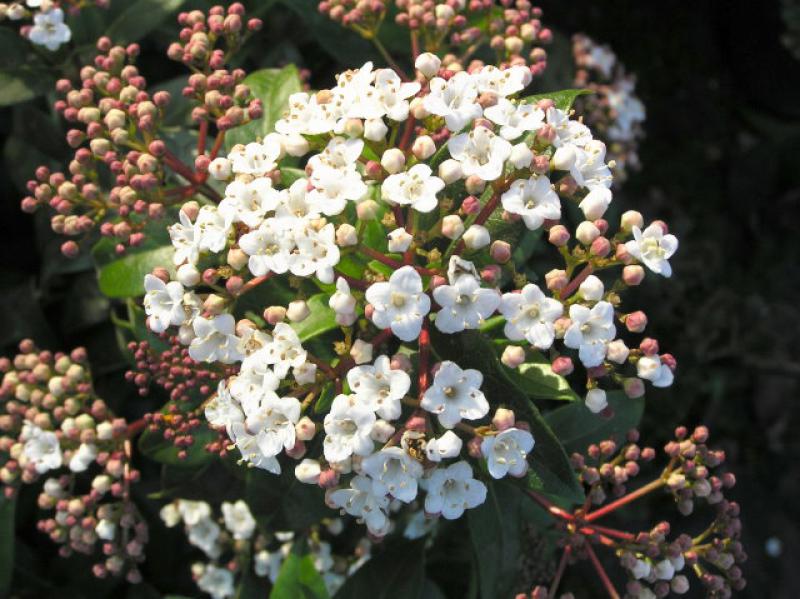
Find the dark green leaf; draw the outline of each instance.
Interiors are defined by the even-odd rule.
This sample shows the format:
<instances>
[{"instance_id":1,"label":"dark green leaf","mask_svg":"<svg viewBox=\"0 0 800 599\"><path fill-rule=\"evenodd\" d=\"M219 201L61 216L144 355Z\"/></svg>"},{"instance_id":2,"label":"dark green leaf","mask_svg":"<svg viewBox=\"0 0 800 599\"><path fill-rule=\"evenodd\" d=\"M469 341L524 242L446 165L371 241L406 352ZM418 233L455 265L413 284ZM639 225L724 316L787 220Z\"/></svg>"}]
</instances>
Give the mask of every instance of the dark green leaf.
<instances>
[{"instance_id":1,"label":"dark green leaf","mask_svg":"<svg viewBox=\"0 0 800 599\"><path fill-rule=\"evenodd\" d=\"M165 22L171 14L177 11L185 0L138 0L129 4L123 13L119 15L109 27L106 33L114 43L128 43L138 41Z\"/></svg>"},{"instance_id":2,"label":"dark green leaf","mask_svg":"<svg viewBox=\"0 0 800 599\"><path fill-rule=\"evenodd\" d=\"M519 489L508 483L500 481L488 483L487 499L482 505L467 511L471 540L477 559L480 596L485 599L510 596L517 572L517 563L520 547L520 521L519 517L522 493Z\"/></svg>"},{"instance_id":3,"label":"dark green leaf","mask_svg":"<svg viewBox=\"0 0 800 599\"><path fill-rule=\"evenodd\" d=\"M594 93L591 89L566 89L557 91L532 95L521 99L527 103L535 103L543 99L552 99L556 107L562 110L567 111L571 108L576 98L582 95Z\"/></svg>"},{"instance_id":4,"label":"dark green leaf","mask_svg":"<svg viewBox=\"0 0 800 599\"><path fill-rule=\"evenodd\" d=\"M52 73L46 69L23 66L18 68L0 71L0 106L8 106L32 99L47 91L52 87L54 80Z\"/></svg>"},{"instance_id":5,"label":"dark green leaf","mask_svg":"<svg viewBox=\"0 0 800 599\"><path fill-rule=\"evenodd\" d=\"M106 250L105 245L106 240L102 240L95 247L92 252L99 267L98 278L100 290L107 296L114 298L136 297L144 294L144 276L152 271L156 267L166 267L174 276L174 270L172 258L175 249L170 245L166 245L140 249L136 248L131 249L122 257L104 264L102 262Z\"/></svg>"},{"instance_id":6,"label":"dark green leaf","mask_svg":"<svg viewBox=\"0 0 800 599\"><path fill-rule=\"evenodd\" d=\"M289 65L281 69L264 69L253 72L244 79L243 83L249 86L254 96L263 102L263 116L259 119L245 125L232 129L226 133L225 144L229 151L236 144L246 144L266 135L274 130L275 123L281 118L288 105L289 95L301 91L302 87L297 68L293 65Z\"/></svg>"},{"instance_id":7,"label":"dark green leaf","mask_svg":"<svg viewBox=\"0 0 800 599\"><path fill-rule=\"evenodd\" d=\"M12 499L4 498L0 500L0 595L4 596L10 589L14 566L15 532L15 508L16 502Z\"/></svg>"},{"instance_id":8,"label":"dark green leaf","mask_svg":"<svg viewBox=\"0 0 800 599\"><path fill-rule=\"evenodd\" d=\"M605 418L589 411L581 401L559 408L546 415L546 420L569 452L585 451L588 445L613 437L618 441L623 440L626 433L631 429L637 427L643 414L645 401L643 397L634 399L629 398L621 391L607 392L608 403L613 412L611 418Z\"/></svg>"},{"instance_id":9,"label":"dark green leaf","mask_svg":"<svg viewBox=\"0 0 800 599\"><path fill-rule=\"evenodd\" d=\"M551 366L548 362L523 363L517 370L507 369L506 373L517 386L530 396L537 399L572 401L578 401L579 398L565 378L553 372Z\"/></svg>"},{"instance_id":10,"label":"dark green leaf","mask_svg":"<svg viewBox=\"0 0 800 599\"><path fill-rule=\"evenodd\" d=\"M329 596L323 580L315 567L313 557L309 554L300 556L292 552L284 561L268 599L327 599Z\"/></svg>"},{"instance_id":11,"label":"dark green leaf","mask_svg":"<svg viewBox=\"0 0 800 599\"><path fill-rule=\"evenodd\" d=\"M348 578L336 594L334 599L420 599L425 585L424 550L425 538L412 541L389 541L382 552L374 551L371 559Z\"/></svg>"},{"instance_id":12,"label":"dark green leaf","mask_svg":"<svg viewBox=\"0 0 800 599\"><path fill-rule=\"evenodd\" d=\"M20 65L24 62L29 46L27 41L14 29L7 27L0 27L0 68L6 69Z\"/></svg>"},{"instance_id":13,"label":"dark green leaf","mask_svg":"<svg viewBox=\"0 0 800 599\"><path fill-rule=\"evenodd\" d=\"M440 358L452 360L463 368L475 368L484 374L482 389L492 407L504 405L514 410L518 418L528 422L536 444L529 458L531 468L545 484L547 493L575 503L583 501L583 491L575 476L564 448L536 407L525 393L506 374L505 368L499 362L491 344L485 336L476 331L469 331L459 335L444 335L435 330L430 331L433 347Z\"/></svg>"}]
</instances>

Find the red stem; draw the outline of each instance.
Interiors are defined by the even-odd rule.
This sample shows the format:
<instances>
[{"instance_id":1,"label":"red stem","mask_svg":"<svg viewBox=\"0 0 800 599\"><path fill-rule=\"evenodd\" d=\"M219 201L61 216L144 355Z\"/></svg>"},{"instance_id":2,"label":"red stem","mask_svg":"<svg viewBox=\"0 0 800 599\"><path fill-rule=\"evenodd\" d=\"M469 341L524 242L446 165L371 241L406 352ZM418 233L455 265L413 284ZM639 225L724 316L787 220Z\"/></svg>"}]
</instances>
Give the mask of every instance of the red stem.
<instances>
[{"instance_id":1,"label":"red stem","mask_svg":"<svg viewBox=\"0 0 800 599\"><path fill-rule=\"evenodd\" d=\"M401 227L405 227L405 219L402 210L399 205L393 205L392 209L395 219L397 226Z\"/></svg>"},{"instance_id":2,"label":"red stem","mask_svg":"<svg viewBox=\"0 0 800 599\"><path fill-rule=\"evenodd\" d=\"M590 543L586 543L585 546L588 556L603 584L611 599L620 599L620 597L609 577L599 560Z\"/></svg>"},{"instance_id":3,"label":"red stem","mask_svg":"<svg viewBox=\"0 0 800 599\"><path fill-rule=\"evenodd\" d=\"M559 585L568 564L569 558L572 552L572 547L568 545L565 547L557 569L556 573L550 586L550 589L548 593L548 599L554 599Z\"/></svg>"},{"instance_id":4,"label":"red stem","mask_svg":"<svg viewBox=\"0 0 800 599\"><path fill-rule=\"evenodd\" d=\"M315 357L310 354L307 354L307 359L316 365L328 375L332 379L338 379L339 377L338 373L325 361Z\"/></svg>"},{"instance_id":5,"label":"red stem","mask_svg":"<svg viewBox=\"0 0 800 599\"><path fill-rule=\"evenodd\" d=\"M368 285L365 281L358 279L354 278L344 274L337 270L336 272L337 276L342 278L347 281L350 286L362 290L368 289Z\"/></svg>"},{"instance_id":6,"label":"red stem","mask_svg":"<svg viewBox=\"0 0 800 599\"><path fill-rule=\"evenodd\" d=\"M420 402L428 386L428 381L429 375L428 368L430 349L430 336L428 328L428 319L426 316L423 320L422 327L419 338L419 396Z\"/></svg>"},{"instance_id":7,"label":"red stem","mask_svg":"<svg viewBox=\"0 0 800 599\"><path fill-rule=\"evenodd\" d=\"M218 153L222 146L225 136L225 130L221 130L217 135L214 143L211 150L210 155L210 159L212 160L217 157Z\"/></svg>"},{"instance_id":8,"label":"red stem","mask_svg":"<svg viewBox=\"0 0 800 599\"><path fill-rule=\"evenodd\" d=\"M198 156L203 155L205 152L206 142L208 130L208 121L204 119L200 123L198 139L197 144L197 150Z\"/></svg>"},{"instance_id":9,"label":"red stem","mask_svg":"<svg viewBox=\"0 0 800 599\"><path fill-rule=\"evenodd\" d=\"M631 542L635 540L636 536L630 533L612 528L601 526L595 524L591 524L588 528L599 533L600 533L626 541Z\"/></svg>"},{"instance_id":10,"label":"red stem","mask_svg":"<svg viewBox=\"0 0 800 599\"><path fill-rule=\"evenodd\" d=\"M584 521L588 523L600 518L641 497L663 486L665 482L664 478L659 478L611 503L606 505L599 509L586 515Z\"/></svg>"},{"instance_id":11,"label":"red stem","mask_svg":"<svg viewBox=\"0 0 800 599\"><path fill-rule=\"evenodd\" d=\"M265 275L255 278L251 280L244 284L240 290L238 295L240 296L256 287L262 283L270 279L275 273L270 272Z\"/></svg>"},{"instance_id":12,"label":"red stem","mask_svg":"<svg viewBox=\"0 0 800 599\"><path fill-rule=\"evenodd\" d=\"M527 490L528 494L551 514L564 520L570 521L571 522L575 520L574 516L568 512L557 506L543 496L536 492L531 490Z\"/></svg>"},{"instance_id":13,"label":"red stem","mask_svg":"<svg viewBox=\"0 0 800 599\"><path fill-rule=\"evenodd\" d=\"M420 54L419 41L417 33L413 30L411 33L412 56L415 62Z\"/></svg>"},{"instance_id":14,"label":"red stem","mask_svg":"<svg viewBox=\"0 0 800 599\"><path fill-rule=\"evenodd\" d=\"M378 333L371 341L372 347L377 347L392 336L392 332L390 328L387 328Z\"/></svg>"},{"instance_id":15,"label":"red stem","mask_svg":"<svg viewBox=\"0 0 800 599\"><path fill-rule=\"evenodd\" d=\"M577 288L593 271L593 267L590 262L583 270L583 271L572 279L561 291L559 296L561 299L565 299L571 295Z\"/></svg>"},{"instance_id":16,"label":"red stem","mask_svg":"<svg viewBox=\"0 0 800 599\"><path fill-rule=\"evenodd\" d=\"M406 122L405 128L404 132L398 147L403 151L407 151L410 147L411 139L414 129L415 120L413 116L409 116Z\"/></svg>"},{"instance_id":17,"label":"red stem","mask_svg":"<svg viewBox=\"0 0 800 599\"><path fill-rule=\"evenodd\" d=\"M136 435L142 431L146 425L146 422L144 418L141 418L127 425L127 436L130 438Z\"/></svg>"}]
</instances>

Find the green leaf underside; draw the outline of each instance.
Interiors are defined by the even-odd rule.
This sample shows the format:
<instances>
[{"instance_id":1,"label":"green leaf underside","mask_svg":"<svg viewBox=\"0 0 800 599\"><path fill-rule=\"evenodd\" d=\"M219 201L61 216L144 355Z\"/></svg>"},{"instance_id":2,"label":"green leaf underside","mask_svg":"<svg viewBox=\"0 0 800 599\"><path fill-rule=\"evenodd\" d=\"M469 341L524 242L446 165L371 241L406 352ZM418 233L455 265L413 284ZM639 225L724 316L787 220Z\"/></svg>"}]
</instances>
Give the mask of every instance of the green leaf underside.
<instances>
[{"instance_id":1,"label":"green leaf underside","mask_svg":"<svg viewBox=\"0 0 800 599\"><path fill-rule=\"evenodd\" d=\"M284 561L268 599L328 599L329 596L322 578L315 567L313 557L309 554L302 556L292 552Z\"/></svg>"}]
</instances>

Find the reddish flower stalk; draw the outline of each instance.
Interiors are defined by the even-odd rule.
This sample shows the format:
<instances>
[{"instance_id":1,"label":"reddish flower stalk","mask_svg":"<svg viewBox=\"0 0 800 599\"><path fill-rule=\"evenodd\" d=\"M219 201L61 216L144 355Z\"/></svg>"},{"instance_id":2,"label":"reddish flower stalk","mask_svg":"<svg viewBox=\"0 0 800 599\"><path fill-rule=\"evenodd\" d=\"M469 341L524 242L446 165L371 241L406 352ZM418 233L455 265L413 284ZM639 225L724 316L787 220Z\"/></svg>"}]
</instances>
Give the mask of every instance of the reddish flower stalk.
<instances>
[{"instance_id":1,"label":"reddish flower stalk","mask_svg":"<svg viewBox=\"0 0 800 599\"><path fill-rule=\"evenodd\" d=\"M558 565L556 573L548 593L548 599L554 599L559 585L568 564L572 551L572 545L566 545Z\"/></svg>"},{"instance_id":2,"label":"reddish flower stalk","mask_svg":"<svg viewBox=\"0 0 800 599\"><path fill-rule=\"evenodd\" d=\"M583 271L572 279L561 291L559 297L563 300L570 296L578 287L593 271L593 267L590 262L583 270Z\"/></svg>"},{"instance_id":3,"label":"reddish flower stalk","mask_svg":"<svg viewBox=\"0 0 800 599\"><path fill-rule=\"evenodd\" d=\"M406 151L410 148L411 140L412 135L414 131L415 120L413 116L409 116L406 122L404 132L399 144L399 149Z\"/></svg>"},{"instance_id":4,"label":"reddish flower stalk","mask_svg":"<svg viewBox=\"0 0 800 599\"><path fill-rule=\"evenodd\" d=\"M206 144L206 140L208 132L208 121L204 119L200 122L198 138L197 145L197 153L199 157L205 153Z\"/></svg>"},{"instance_id":5,"label":"reddish flower stalk","mask_svg":"<svg viewBox=\"0 0 800 599\"><path fill-rule=\"evenodd\" d=\"M620 595L616 590L608 575L599 560L590 543L586 543L585 546L588 556L594 567L603 585L611 599L620 599Z\"/></svg>"},{"instance_id":6,"label":"reddish flower stalk","mask_svg":"<svg viewBox=\"0 0 800 599\"><path fill-rule=\"evenodd\" d=\"M428 328L428 319L427 317L423 319L422 327L419 338L419 399L421 399L428 387L430 343L430 336Z\"/></svg>"},{"instance_id":7,"label":"reddish flower stalk","mask_svg":"<svg viewBox=\"0 0 800 599\"><path fill-rule=\"evenodd\" d=\"M140 419L128 424L127 430L127 434L130 439L135 436L143 430L146 425L146 421L144 418L140 418Z\"/></svg>"},{"instance_id":8,"label":"reddish flower stalk","mask_svg":"<svg viewBox=\"0 0 800 599\"><path fill-rule=\"evenodd\" d=\"M218 133L216 137L213 145L210 152L210 159L212 160L216 158L221 148L224 141L225 135L225 130L223 130Z\"/></svg>"},{"instance_id":9,"label":"reddish flower stalk","mask_svg":"<svg viewBox=\"0 0 800 599\"><path fill-rule=\"evenodd\" d=\"M264 282L270 279L274 275L273 271L267 274L253 279L244 284L241 289L239 293L240 296L250 291Z\"/></svg>"},{"instance_id":10,"label":"reddish flower stalk","mask_svg":"<svg viewBox=\"0 0 800 599\"><path fill-rule=\"evenodd\" d=\"M571 522L575 520L575 517L570 513L557 506L543 496L536 492L531 490L527 490L528 494L551 514L567 521Z\"/></svg>"},{"instance_id":11,"label":"reddish flower stalk","mask_svg":"<svg viewBox=\"0 0 800 599\"><path fill-rule=\"evenodd\" d=\"M658 478L650 483L606 505L601 508L586 515L584 519L587 523L596 520L647 494L664 486L667 481L663 478Z\"/></svg>"}]
</instances>

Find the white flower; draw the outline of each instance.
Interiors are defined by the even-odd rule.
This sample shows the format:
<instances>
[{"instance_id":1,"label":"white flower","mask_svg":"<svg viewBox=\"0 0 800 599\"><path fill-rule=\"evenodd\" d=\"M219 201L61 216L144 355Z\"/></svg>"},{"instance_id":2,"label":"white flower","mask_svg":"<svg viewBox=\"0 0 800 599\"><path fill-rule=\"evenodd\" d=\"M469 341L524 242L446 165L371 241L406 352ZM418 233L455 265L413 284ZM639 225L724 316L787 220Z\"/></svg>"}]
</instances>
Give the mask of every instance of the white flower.
<instances>
[{"instance_id":1,"label":"white flower","mask_svg":"<svg viewBox=\"0 0 800 599\"><path fill-rule=\"evenodd\" d=\"M248 267L253 276L263 276L271 272L279 274L285 273L289 267L289 259L295 246L291 232L280 228L277 219L267 219L258 228L243 235L239 240L239 247L249 256Z\"/></svg>"},{"instance_id":2,"label":"white flower","mask_svg":"<svg viewBox=\"0 0 800 599\"><path fill-rule=\"evenodd\" d=\"M582 149L576 149L576 159L570 173L579 186L591 189L598 188L607 188L611 186L613 179L609 168L605 162L606 146L601 140L589 140Z\"/></svg>"},{"instance_id":3,"label":"white flower","mask_svg":"<svg viewBox=\"0 0 800 599\"><path fill-rule=\"evenodd\" d=\"M582 148L587 143L592 140L592 135L590 129L582 123L576 120L570 119L568 113L552 106L546 113L546 122L555 129L556 135L553 145L558 148L564 145L571 144L578 148Z\"/></svg>"},{"instance_id":4,"label":"white flower","mask_svg":"<svg viewBox=\"0 0 800 599\"><path fill-rule=\"evenodd\" d=\"M467 462L461 461L444 468L436 468L427 480L427 494L425 502L425 511L431 514L440 514L447 519L457 519L464 513L465 509L476 507L485 501L487 492L486 486L481 482L473 478L471 469Z\"/></svg>"},{"instance_id":5,"label":"white flower","mask_svg":"<svg viewBox=\"0 0 800 599\"><path fill-rule=\"evenodd\" d=\"M607 344L607 359L618 364L623 364L628 358L630 351L622 339L617 339Z\"/></svg>"},{"instance_id":6,"label":"white flower","mask_svg":"<svg viewBox=\"0 0 800 599\"><path fill-rule=\"evenodd\" d=\"M246 417L244 425L249 433L255 435L258 449L263 456L267 458L276 456L284 449L288 450L295 446L296 440L296 433L295 424L300 420L301 406L299 400L293 397L279 397L273 393L268 393L259 403L257 408L246 410Z\"/></svg>"},{"instance_id":7,"label":"white flower","mask_svg":"<svg viewBox=\"0 0 800 599\"><path fill-rule=\"evenodd\" d=\"M358 404L376 413L382 418L389 420L397 419L401 413L401 400L409 391L411 384L410 376L404 371L391 369L389 356L381 355L375 361L373 366L359 366L351 369L347 375L347 382Z\"/></svg>"},{"instance_id":8,"label":"white flower","mask_svg":"<svg viewBox=\"0 0 800 599\"><path fill-rule=\"evenodd\" d=\"M579 350L579 358L585 367L590 368L601 364L606 352L606 344L613 339L616 333L616 328L614 324L614 310L612 305L605 301L600 301L591 308L577 304L572 305L569 313L571 324L565 333L564 342L567 347Z\"/></svg>"},{"instance_id":9,"label":"white flower","mask_svg":"<svg viewBox=\"0 0 800 599\"><path fill-rule=\"evenodd\" d=\"M548 349L552 344L555 336L554 323L563 314L563 305L557 300L547 297L536 284L529 283L518 293L507 293L503 295L499 310L507 321L504 330L505 336L510 340L515 341L525 339L539 349Z\"/></svg>"},{"instance_id":10,"label":"white flower","mask_svg":"<svg viewBox=\"0 0 800 599\"><path fill-rule=\"evenodd\" d=\"M331 222L317 230L310 227L305 230L302 235L296 235L297 250L290 258L289 263L290 271L295 275L304 277L313 274L323 283L332 283L334 279L333 267L340 261L340 251L335 240L335 227Z\"/></svg>"},{"instance_id":11,"label":"white flower","mask_svg":"<svg viewBox=\"0 0 800 599\"><path fill-rule=\"evenodd\" d=\"M262 577L269 577L270 581L274 583L277 579L284 557L282 552L278 550L271 552L266 550L262 550L255 553L253 568L256 575Z\"/></svg>"},{"instance_id":12,"label":"white flower","mask_svg":"<svg viewBox=\"0 0 800 599\"><path fill-rule=\"evenodd\" d=\"M401 501L409 503L417 497L417 480L422 477L423 471L422 465L410 456L401 448L396 446L383 449L365 458L362 462L362 471L372 478L375 495L388 494Z\"/></svg>"},{"instance_id":13,"label":"white flower","mask_svg":"<svg viewBox=\"0 0 800 599\"><path fill-rule=\"evenodd\" d=\"M461 451L463 443L461 439L452 431L448 429L441 437L428 440L426 446L426 452L428 459L432 462L439 462L443 459L458 457Z\"/></svg>"},{"instance_id":14,"label":"white flower","mask_svg":"<svg viewBox=\"0 0 800 599\"><path fill-rule=\"evenodd\" d=\"M528 469L527 456L534 447L534 439L530 432L512 427L504 430L493 436L484 436L481 446L481 452L487 460L487 464L490 475L496 479L502 478L508 474L517 477L522 476Z\"/></svg>"},{"instance_id":15,"label":"white flower","mask_svg":"<svg viewBox=\"0 0 800 599\"><path fill-rule=\"evenodd\" d=\"M437 415L440 424L446 428L451 429L462 419L474 420L481 418L489 412L489 405L480 387L483 381L483 375L477 370L472 369L462 370L456 363L449 361L443 361L436 373L431 387L425 391L421 403L422 408Z\"/></svg>"},{"instance_id":16,"label":"white flower","mask_svg":"<svg viewBox=\"0 0 800 599\"><path fill-rule=\"evenodd\" d=\"M479 126L469 131L450 138L447 143L449 151L452 157L461 163L463 174L467 177L474 175L485 181L491 181L501 176L503 171L505 161L510 157L512 147L509 142L495 134L486 127Z\"/></svg>"},{"instance_id":17,"label":"white flower","mask_svg":"<svg viewBox=\"0 0 800 599\"><path fill-rule=\"evenodd\" d=\"M181 520L181 515L176 504L174 503L169 503L162 507L159 512L159 516L166 526L171 528L177 525Z\"/></svg>"},{"instance_id":18,"label":"white flower","mask_svg":"<svg viewBox=\"0 0 800 599\"><path fill-rule=\"evenodd\" d=\"M381 328L390 328L397 337L404 341L411 341L419 337L423 320L430 310L430 299L423 291L422 280L420 276L412 266L405 266L393 272L388 282L375 283L366 290L366 300L374 306L374 312L372 318L375 325Z\"/></svg>"},{"instance_id":19,"label":"white flower","mask_svg":"<svg viewBox=\"0 0 800 599\"><path fill-rule=\"evenodd\" d=\"M280 378L285 378L289 368L297 368L307 361L307 353L303 348L297 334L291 326L282 322L275 325L271 341L265 348L265 361L273 366L276 375Z\"/></svg>"},{"instance_id":20,"label":"white flower","mask_svg":"<svg viewBox=\"0 0 800 599\"><path fill-rule=\"evenodd\" d=\"M211 519L207 518L188 528L188 539L189 543L199 548L208 556L214 558L218 556L220 552L220 547L218 543L221 530L218 524Z\"/></svg>"},{"instance_id":21,"label":"white flower","mask_svg":"<svg viewBox=\"0 0 800 599\"><path fill-rule=\"evenodd\" d=\"M25 442L22 450L26 463L33 464L37 473L40 474L62 467L62 455L59 440L56 434L51 431L45 431L38 427L30 423L26 422L25 434L23 435Z\"/></svg>"},{"instance_id":22,"label":"white flower","mask_svg":"<svg viewBox=\"0 0 800 599\"><path fill-rule=\"evenodd\" d=\"M106 519L101 519L95 527L95 532L100 540L113 541L116 535L116 525L113 521Z\"/></svg>"},{"instance_id":23,"label":"white flower","mask_svg":"<svg viewBox=\"0 0 800 599\"><path fill-rule=\"evenodd\" d=\"M452 132L460 131L471 121L481 116L482 112L481 106L477 102L478 90L474 78L464 72L458 72L447 81L437 76L430 81L430 93L423 98L423 107L432 114L444 117L448 129Z\"/></svg>"},{"instance_id":24,"label":"white flower","mask_svg":"<svg viewBox=\"0 0 800 599\"><path fill-rule=\"evenodd\" d=\"M314 205L318 207L320 211L329 216L340 214L345 208L347 201L358 201L368 193L368 187L364 182L361 175L355 167L343 168L333 168L325 164L321 164L314 168L310 179L315 188L309 193L310 199Z\"/></svg>"},{"instance_id":25,"label":"white flower","mask_svg":"<svg viewBox=\"0 0 800 599\"><path fill-rule=\"evenodd\" d=\"M500 303L500 295L496 290L481 288L479 280L474 277L465 275L457 278L454 284L438 286L433 292L433 298L442 307L435 318L435 325L440 331L451 334L465 330L478 328L482 322L494 313Z\"/></svg>"},{"instance_id":26,"label":"white flower","mask_svg":"<svg viewBox=\"0 0 800 599\"><path fill-rule=\"evenodd\" d=\"M335 126L337 118L337 108L333 102L325 103L319 103L317 94L311 95L305 92L298 92L289 97L288 109L283 118L276 122L275 128L277 132L287 135L294 134L317 135L331 132Z\"/></svg>"},{"instance_id":27,"label":"white flower","mask_svg":"<svg viewBox=\"0 0 800 599\"><path fill-rule=\"evenodd\" d=\"M328 499L334 507L342 509L348 514L363 519L371 533L378 536L385 535L388 531L390 522L387 514L390 500L385 494L375 493L373 482L366 476L359 475L350 480L350 489L339 489L328 493Z\"/></svg>"},{"instance_id":28,"label":"white flower","mask_svg":"<svg viewBox=\"0 0 800 599\"><path fill-rule=\"evenodd\" d=\"M180 515L186 525L190 527L197 525L198 523L211 517L211 508L209 504L203 501L198 501L179 499L177 503L177 508Z\"/></svg>"},{"instance_id":29,"label":"white flower","mask_svg":"<svg viewBox=\"0 0 800 599\"><path fill-rule=\"evenodd\" d=\"M590 189L589 193L581 201L579 205L584 214L586 219L591 220L596 220L602 218L612 199L612 194L611 190L604 187L597 186Z\"/></svg>"},{"instance_id":30,"label":"white flower","mask_svg":"<svg viewBox=\"0 0 800 599\"><path fill-rule=\"evenodd\" d=\"M258 176L263 175L275 169L282 154L281 136L276 133L269 133L262 142L251 142L244 146L236 146L228 156L233 173Z\"/></svg>"},{"instance_id":31,"label":"white flower","mask_svg":"<svg viewBox=\"0 0 800 599\"><path fill-rule=\"evenodd\" d=\"M408 118L409 110L409 104L408 99L414 96L420 90L420 84L416 82L403 82L393 69L381 69L376 72L375 81L375 98L380 106L381 112L394 121L403 121Z\"/></svg>"},{"instance_id":32,"label":"white flower","mask_svg":"<svg viewBox=\"0 0 800 599\"><path fill-rule=\"evenodd\" d=\"M241 360L243 356L237 347L239 339L235 334L235 318L230 314L222 314L209 318L199 316L195 317L192 324L195 336L189 347L189 354L192 359L199 362L214 362L218 361L226 364L230 364Z\"/></svg>"},{"instance_id":33,"label":"white flower","mask_svg":"<svg viewBox=\"0 0 800 599\"><path fill-rule=\"evenodd\" d=\"M267 212L274 211L281 200L281 193L272 188L272 180L263 176L250 181L236 180L228 185L225 190L225 196L218 206L219 213L226 219L232 222L241 222L252 228L258 227L264 218Z\"/></svg>"},{"instance_id":34,"label":"white flower","mask_svg":"<svg viewBox=\"0 0 800 599\"><path fill-rule=\"evenodd\" d=\"M45 12L40 12L34 15L33 20L33 24L28 33L28 37L32 43L45 46L48 50L53 51L57 50L62 44L68 43L71 39L71 30L64 22L64 16L63 11L59 8L54 8Z\"/></svg>"},{"instance_id":35,"label":"white flower","mask_svg":"<svg viewBox=\"0 0 800 599\"><path fill-rule=\"evenodd\" d=\"M502 194L501 198L503 209L512 214L520 215L528 229L535 230L542 226L544 220L558 220L561 216L561 207L559 198L551 186L551 182L545 175L522 180L517 180L512 183L507 191Z\"/></svg>"},{"instance_id":36,"label":"white flower","mask_svg":"<svg viewBox=\"0 0 800 599\"><path fill-rule=\"evenodd\" d=\"M587 391L585 398L585 406L593 413L601 413L608 405L606 392L604 390L597 388Z\"/></svg>"},{"instance_id":37,"label":"white flower","mask_svg":"<svg viewBox=\"0 0 800 599\"><path fill-rule=\"evenodd\" d=\"M524 66L513 66L502 70L492 65L486 65L475 76L479 92L482 93L486 92L493 93L503 98L516 93L525 88L532 81L532 75L529 69Z\"/></svg>"},{"instance_id":38,"label":"white flower","mask_svg":"<svg viewBox=\"0 0 800 599\"><path fill-rule=\"evenodd\" d=\"M531 131L537 131L544 123L544 112L533 104L515 104L505 99L500 99L496 105L486 108L484 114L487 118L501 127L499 133L501 137L510 141L516 139L526 132Z\"/></svg>"},{"instance_id":39,"label":"white flower","mask_svg":"<svg viewBox=\"0 0 800 599\"><path fill-rule=\"evenodd\" d=\"M637 375L641 378L648 380L656 387L668 387L673 383L674 375L671 369L667 365L662 363L658 355L653 356L644 356L639 359L637 363Z\"/></svg>"},{"instance_id":40,"label":"white flower","mask_svg":"<svg viewBox=\"0 0 800 599\"><path fill-rule=\"evenodd\" d=\"M86 443L82 443L69 461L69 467L72 472L84 472L90 466L97 456L97 448L94 444Z\"/></svg>"},{"instance_id":41,"label":"white flower","mask_svg":"<svg viewBox=\"0 0 800 599\"><path fill-rule=\"evenodd\" d=\"M234 577L232 572L227 569L208 564L206 565L202 575L197 580L197 585L200 590L210 595L214 599L225 599L233 596L235 592L234 585Z\"/></svg>"},{"instance_id":42,"label":"white flower","mask_svg":"<svg viewBox=\"0 0 800 599\"><path fill-rule=\"evenodd\" d=\"M339 394L333 401L330 411L324 419L324 427L326 434L324 442L324 454L327 461L334 462L342 461L354 454L364 456L372 453L373 442L369 435L376 420L374 412L362 404L354 397Z\"/></svg>"},{"instance_id":43,"label":"white flower","mask_svg":"<svg viewBox=\"0 0 800 599\"><path fill-rule=\"evenodd\" d=\"M187 214L182 209L179 213L179 222L172 225L168 229L172 244L175 249L173 257L173 261L175 265L179 265L185 262L195 264L199 257L199 248L198 237L194 226Z\"/></svg>"},{"instance_id":44,"label":"white flower","mask_svg":"<svg viewBox=\"0 0 800 599\"><path fill-rule=\"evenodd\" d=\"M594 275L589 275L580 285L578 289L580 296L587 301L599 301L603 296L605 291L602 281Z\"/></svg>"},{"instance_id":45,"label":"white flower","mask_svg":"<svg viewBox=\"0 0 800 599\"><path fill-rule=\"evenodd\" d=\"M438 205L436 194L445 187L444 181L438 177L432 175L432 169L426 164L421 163L413 166L407 171L391 175L382 183L381 192L383 200L391 204L410 205L417 211L427 213L435 209Z\"/></svg>"},{"instance_id":46,"label":"white flower","mask_svg":"<svg viewBox=\"0 0 800 599\"><path fill-rule=\"evenodd\" d=\"M350 315L355 313L356 300L351 293L350 287L346 279L339 277L336 281L336 290L331 296L329 300L329 307L339 315Z\"/></svg>"},{"instance_id":47,"label":"white flower","mask_svg":"<svg viewBox=\"0 0 800 599\"><path fill-rule=\"evenodd\" d=\"M235 539L240 540L245 540L250 538L255 530L256 524L247 504L243 500L239 500L234 503L224 502L221 505L221 510L224 518L225 526Z\"/></svg>"},{"instance_id":48,"label":"white flower","mask_svg":"<svg viewBox=\"0 0 800 599\"><path fill-rule=\"evenodd\" d=\"M215 206L203 206L198 213L197 219L194 224L194 234L200 251L209 251L213 253L219 253L225 248L230 224L228 220L219 212Z\"/></svg>"},{"instance_id":49,"label":"white flower","mask_svg":"<svg viewBox=\"0 0 800 599\"><path fill-rule=\"evenodd\" d=\"M410 246L413 240L413 236L406 231L405 228L400 227L388 233L388 250L391 252L397 252L401 253L406 251Z\"/></svg>"},{"instance_id":50,"label":"white flower","mask_svg":"<svg viewBox=\"0 0 800 599\"><path fill-rule=\"evenodd\" d=\"M225 427L229 436L231 436L231 425L235 422L242 422L245 418L239 402L233 398L226 385L226 381L224 380L219 383L216 395L206 404L204 413L207 420L211 426L219 428Z\"/></svg>"},{"instance_id":51,"label":"white flower","mask_svg":"<svg viewBox=\"0 0 800 599\"><path fill-rule=\"evenodd\" d=\"M143 301L145 312L149 316L148 325L151 330L157 333L163 332L171 325L177 326L183 324L186 315L183 306L184 288L177 280L166 283L157 277L147 273L144 278L145 295Z\"/></svg>"},{"instance_id":52,"label":"white flower","mask_svg":"<svg viewBox=\"0 0 800 599\"><path fill-rule=\"evenodd\" d=\"M656 273L669 278L672 272L668 259L674 254L678 247L678 239L673 235L669 234L665 235L662 228L657 224L652 224L642 231L637 226L633 227L634 240L628 241L625 245L630 255Z\"/></svg>"}]
</instances>

